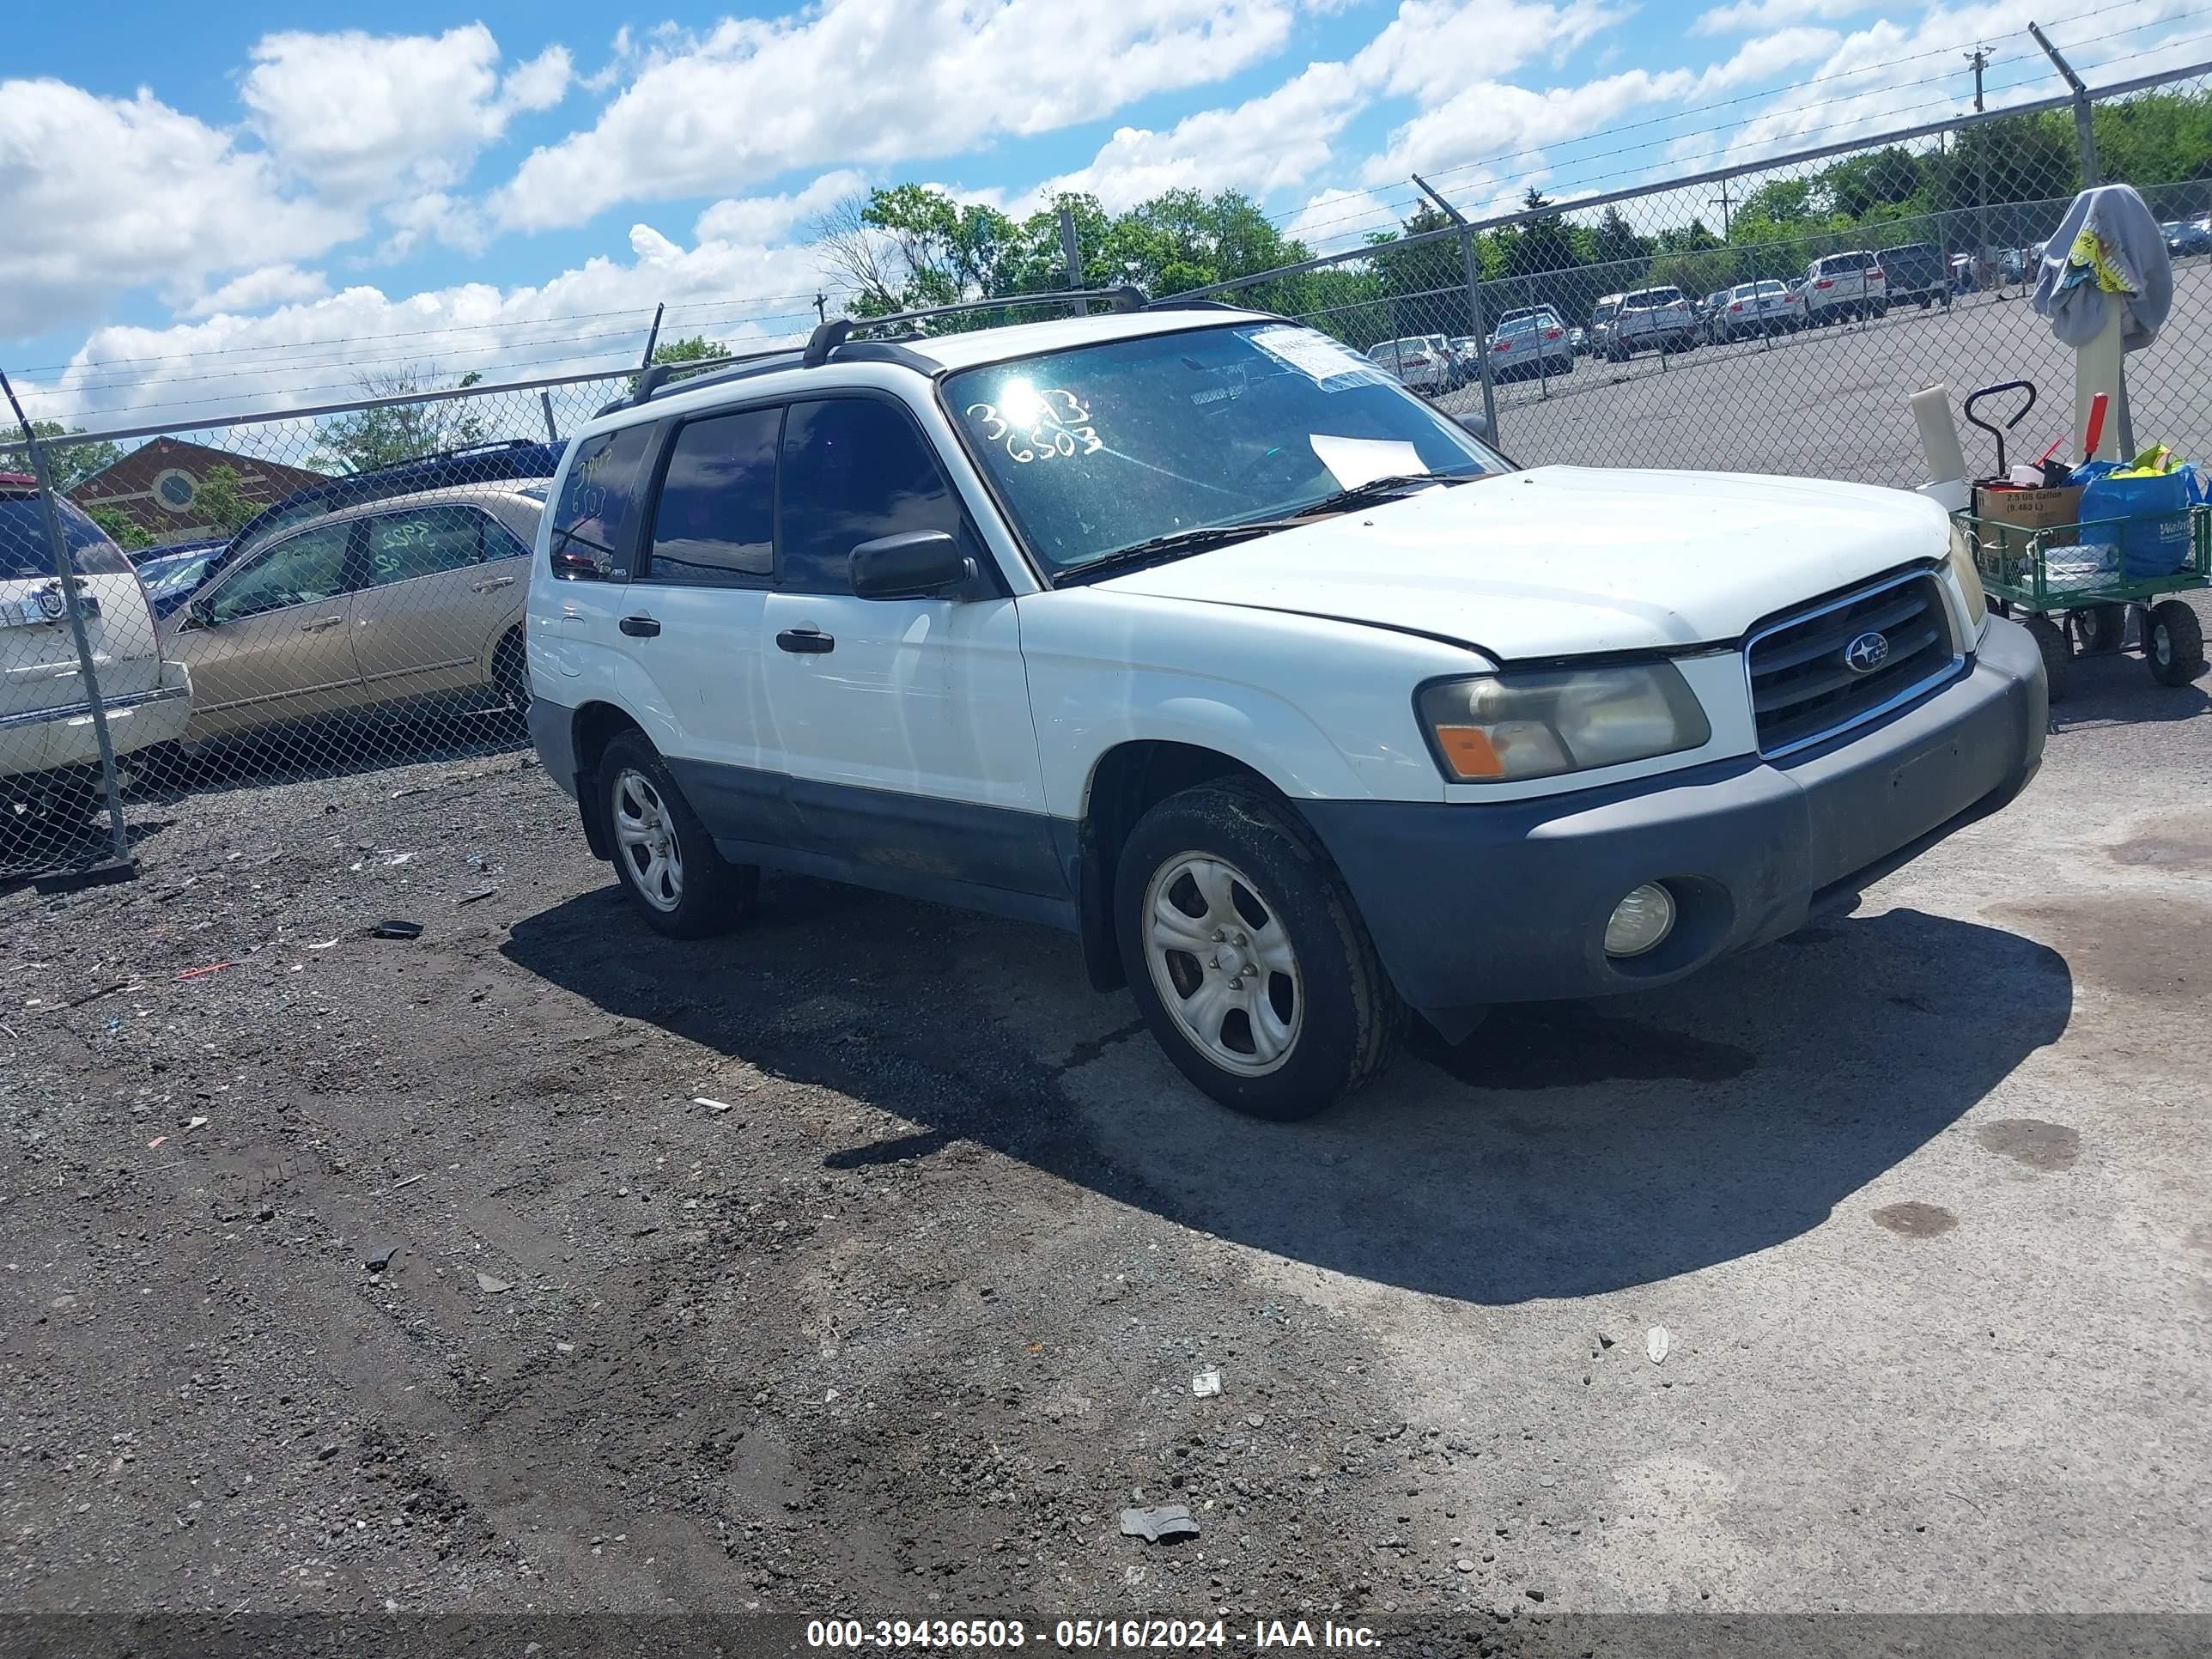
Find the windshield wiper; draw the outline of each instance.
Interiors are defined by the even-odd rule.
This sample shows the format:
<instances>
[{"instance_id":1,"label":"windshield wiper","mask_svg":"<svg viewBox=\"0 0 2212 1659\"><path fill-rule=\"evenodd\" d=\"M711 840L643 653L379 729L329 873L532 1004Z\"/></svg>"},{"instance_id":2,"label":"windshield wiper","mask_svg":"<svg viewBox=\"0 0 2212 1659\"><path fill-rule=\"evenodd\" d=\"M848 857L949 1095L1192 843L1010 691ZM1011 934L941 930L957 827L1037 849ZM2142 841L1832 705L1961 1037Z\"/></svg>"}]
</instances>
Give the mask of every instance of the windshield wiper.
<instances>
[{"instance_id":1,"label":"windshield wiper","mask_svg":"<svg viewBox=\"0 0 2212 1659\"><path fill-rule=\"evenodd\" d=\"M1381 476L1332 494L1297 510L1295 517L1308 518L1329 513L1347 511L1395 497L1427 483L1447 485L1467 483L1490 475L1484 472L1466 473L1423 472Z\"/></svg>"},{"instance_id":2,"label":"windshield wiper","mask_svg":"<svg viewBox=\"0 0 2212 1659\"><path fill-rule=\"evenodd\" d=\"M1285 530L1308 527L1304 515L1181 529L1110 552L1057 575L1056 585L1077 583L1140 568Z\"/></svg>"}]
</instances>

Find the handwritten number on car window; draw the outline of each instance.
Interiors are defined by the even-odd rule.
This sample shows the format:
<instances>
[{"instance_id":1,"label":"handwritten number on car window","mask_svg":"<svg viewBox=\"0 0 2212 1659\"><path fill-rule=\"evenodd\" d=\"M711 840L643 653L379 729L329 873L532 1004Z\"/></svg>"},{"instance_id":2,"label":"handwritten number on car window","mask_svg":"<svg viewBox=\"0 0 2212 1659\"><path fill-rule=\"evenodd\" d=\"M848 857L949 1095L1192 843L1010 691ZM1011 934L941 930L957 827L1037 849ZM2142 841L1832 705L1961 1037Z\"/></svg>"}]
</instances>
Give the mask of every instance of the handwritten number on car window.
<instances>
[{"instance_id":1,"label":"handwritten number on car window","mask_svg":"<svg viewBox=\"0 0 2212 1659\"><path fill-rule=\"evenodd\" d=\"M1002 404L978 403L967 406L966 415L982 428L987 442L1002 445L1012 460L1022 464L1094 454L1104 447L1091 421L1087 405L1070 391L1059 387L1035 392L1020 386L1018 396L1009 396Z\"/></svg>"}]
</instances>

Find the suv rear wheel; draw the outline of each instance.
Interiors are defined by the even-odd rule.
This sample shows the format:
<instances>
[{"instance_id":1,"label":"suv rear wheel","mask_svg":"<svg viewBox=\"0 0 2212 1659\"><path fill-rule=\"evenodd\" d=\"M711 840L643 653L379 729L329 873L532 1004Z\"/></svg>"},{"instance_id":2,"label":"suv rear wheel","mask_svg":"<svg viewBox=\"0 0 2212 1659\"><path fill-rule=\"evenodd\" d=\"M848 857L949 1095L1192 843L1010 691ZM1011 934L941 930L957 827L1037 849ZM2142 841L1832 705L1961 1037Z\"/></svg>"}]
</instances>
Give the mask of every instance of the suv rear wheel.
<instances>
[{"instance_id":1,"label":"suv rear wheel","mask_svg":"<svg viewBox=\"0 0 2212 1659\"><path fill-rule=\"evenodd\" d=\"M1307 1117L1379 1074L1396 1054L1407 1018L1341 879L1305 828L1260 788L1232 783L1195 787L1161 801L1138 823L1121 851L1115 880L1116 930L1128 981L1155 1038L1188 1079L1219 1103L1252 1116L1282 1121Z\"/></svg>"},{"instance_id":2,"label":"suv rear wheel","mask_svg":"<svg viewBox=\"0 0 2212 1659\"><path fill-rule=\"evenodd\" d=\"M758 867L731 863L721 857L652 744L640 732L624 732L608 743L597 770L617 872L647 923L670 938L697 939L728 931L750 909L758 888Z\"/></svg>"}]
</instances>

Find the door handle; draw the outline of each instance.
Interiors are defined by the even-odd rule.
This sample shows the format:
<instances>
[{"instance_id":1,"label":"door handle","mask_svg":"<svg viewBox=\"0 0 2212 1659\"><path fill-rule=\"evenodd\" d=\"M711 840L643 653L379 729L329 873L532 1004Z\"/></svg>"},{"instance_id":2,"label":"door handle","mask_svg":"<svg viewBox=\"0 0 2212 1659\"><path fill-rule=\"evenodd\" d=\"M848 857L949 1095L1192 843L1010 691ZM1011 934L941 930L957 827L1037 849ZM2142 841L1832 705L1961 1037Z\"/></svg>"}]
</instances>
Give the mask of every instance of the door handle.
<instances>
[{"instance_id":1,"label":"door handle","mask_svg":"<svg viewBox=\"0 0 2212 1659\"><path fill-rule=\"evenodd\" d=\"M342 624L344 620L343 616L331 616L311 620L301 624L301 632L319 631Z\"/></svg>"},{"instance_id":2,"label":"door handle","mask_svg":"<svg viewBox=\"0 0 2212 1659\"><path fill-rule=\"evenodd\" d=\"M479 580L472 584L472 591L480 593L513 584L516 579L509 574Z\"/></svg>"},{"instance_id":3,"label":"door handle","mask_svg":"<svg viewBox=\"0 0 2212 1659\"><path fill-rule=\"evenodd\" d=\"M780 648L787 652L799 654L823 654L834 651L835 637L811 628L781 630L775 637Z\"/></svg>"},{"instance_id":4,"label":"door handle","mask_svg":"<svg viewBox=\"0 0 2212 1659\"><path fill-rule=\"evenodd\" d=\"M633 616L622 618L617 626L623 634L634 637L655 637L661 632L661 625L656 618L641 616Z\"/></svg>"}]
</instances>

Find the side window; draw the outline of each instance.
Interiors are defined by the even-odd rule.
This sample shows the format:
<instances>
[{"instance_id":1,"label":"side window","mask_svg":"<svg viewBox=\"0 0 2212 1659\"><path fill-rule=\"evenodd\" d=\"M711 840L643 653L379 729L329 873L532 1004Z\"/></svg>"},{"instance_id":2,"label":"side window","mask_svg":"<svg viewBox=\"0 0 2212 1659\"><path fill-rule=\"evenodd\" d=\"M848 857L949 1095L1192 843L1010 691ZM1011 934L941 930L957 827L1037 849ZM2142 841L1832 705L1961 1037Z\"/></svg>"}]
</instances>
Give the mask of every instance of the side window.
<instances>
[{"instance_id":1,"label":"side window","mask_svg":"<svg viewBox=\"0 0 2212 1659\"><path fill-rule=\"evenodd\" d=\"M763 585L772 569L776 454L784 410L775 406L689 421L675 434L653 515L650 556L639 575L643 580L684 585Z\"/></svg>"},{"instance_id":2,"label":"side window","mask_svg":"<svg viewBox=\"0 0 2212 1659\"><path fill-rule=\"evenodd\" d=\"M783 432L777 544L777 586L811 592L850 593L850 555L855 544L892 534L936 530L958 534L963 522L960 504L944 479L935 457L908 416L900 408L873 399L846 398L792 404Z\"/></svg>"},{"instance_id":3,"label":"side window","mask_svg":"<svg viewBox=\"0 0 2212 1659\"><path fill-rule=\"evenodd\" d=\"M483 557L483 516L473 507L453 504L422 507L370 520L367 529L368 586L382 586L448 572L479 562Z\"/></svg>"},{"instance_id":4,"label":"side window","mask_svg":"<svg viewBox=\"0 0 2212 1659\"><path fill-rule=\"evenodd\" d=\"M655 428L642 422L584 440L579 445L562 484L550 539L551 571L557 579L603 580L626 574L618 566L628 548L624 540L637 505L639 471L653 441Z\"/></svg>"},{"instance_id":5,"label":"side window","mask_svg":"<svg viewBox=\"0 0 2212 1659\"><path fill-rule=\"evenodd\" d=\"M343 592L345 555L353 526L349 523L323 526L298 534L270 548L253 565L222 585L210 603L216 622L229 623L295 605L333 599Z\"/></svg>"}]
</instances>

